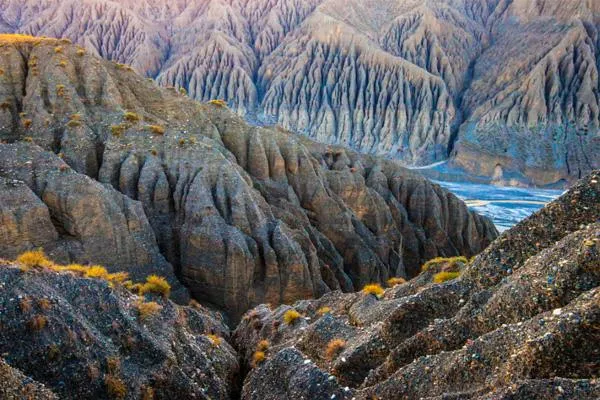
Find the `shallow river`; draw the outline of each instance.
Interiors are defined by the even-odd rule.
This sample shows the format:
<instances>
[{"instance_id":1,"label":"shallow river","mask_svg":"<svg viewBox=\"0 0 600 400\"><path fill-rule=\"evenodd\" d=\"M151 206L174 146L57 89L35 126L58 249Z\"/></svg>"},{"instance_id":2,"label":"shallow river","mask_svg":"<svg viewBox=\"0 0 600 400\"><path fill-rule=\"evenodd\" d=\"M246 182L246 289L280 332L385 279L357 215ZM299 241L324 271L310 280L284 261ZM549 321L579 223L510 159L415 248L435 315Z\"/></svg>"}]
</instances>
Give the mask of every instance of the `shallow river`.
<instances>
[{"instance_id":1,"label":"shallow river","mask_svg":"<svg viewBox=\"0 0 600 400\"><path fill-rule=\"evenodd\" d=\"M478 212L491 218L496 225L499 231L507 230L519 222L540 209L545 205L560 196L564 192L559 190L531 189L508 187L500 187L491 185L467 183L445 182L435 181L437 183L446 188L465 201L470 208Z\"/></svg>"}]
</instances>

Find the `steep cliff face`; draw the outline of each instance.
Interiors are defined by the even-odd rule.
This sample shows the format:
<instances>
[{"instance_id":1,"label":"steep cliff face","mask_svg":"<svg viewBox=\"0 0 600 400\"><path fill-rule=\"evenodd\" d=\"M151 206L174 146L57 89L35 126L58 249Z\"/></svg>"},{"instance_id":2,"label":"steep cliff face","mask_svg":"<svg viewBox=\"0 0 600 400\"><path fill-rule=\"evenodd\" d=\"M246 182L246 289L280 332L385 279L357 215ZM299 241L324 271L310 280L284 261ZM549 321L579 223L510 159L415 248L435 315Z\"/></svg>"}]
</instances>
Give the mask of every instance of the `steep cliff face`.
<instances>
[{"instance_id":1,"label":"steep cliff face","mask_svg":"<svg viewBox=\"0 0 600 400\"><path fill-rule=\"evenodd\" d=\"M139 278L155 272L167 276L175 286L179 277L195 297L229 311L234 318L254 305L266 302L277 304L320 295L333 290L353 291L372 281L384 281L393 276L414 276L424 261L439 255L474 255L487 246L498 234L490 221L468 211L465 205L453 195L392 162L317 143L279 129L251 127L221 104L199 104L172 90L159 89L153 82L138 76L126 66L98 59L65 41L3 37L0 84L0 162L2 227L1 257L13 257L25 248L44 247L55 260L101 263L113 270L126 269ZM185 289L180 289L181 301L185 300Z\"/></svg>"},{"instance_id":2,"label":"steep cliff face","mask_svg":"<svg viewBox=\"0 0 600 400\"><path fill-rule=\"evenodd\" d=\"M469 263L464 260L441 260L433 263L415 279L389 288L378 297L368 293L343 294L336 291L321 298L273 308L262 305L247 313L232 337L249 370L242 392L242 399L296 399L300 398L385 399L407 398L514 399L570 398L595 399L600 395L599 375L600 265L600 172L596 171L573 187L567 194L501 236L479 256ZM445 283L436 284L431 281L443 275L450 277Z\"/></svg>"},{"instance_id":3,"label":"steep cliff face","mask_svg":"<svg viewBox=\"0 0 600 400\"><path fill-rule=\"evenodd\" d=\"M0 30L70 38L98 55L128 64L165 86L182 87L196 100L224 99L246 118L279 125L324 142L351 146L355 149L396 158L409 165L422 165L451 158L451 166L500 182L518 181L540 185L571 182L599 166L600 133L598 72L600 63L600 11L596 2L577 0L561 4L554 1L498 0L420 1L262 0L110 1L0 0Z\"/></svg>"}]
</instances>

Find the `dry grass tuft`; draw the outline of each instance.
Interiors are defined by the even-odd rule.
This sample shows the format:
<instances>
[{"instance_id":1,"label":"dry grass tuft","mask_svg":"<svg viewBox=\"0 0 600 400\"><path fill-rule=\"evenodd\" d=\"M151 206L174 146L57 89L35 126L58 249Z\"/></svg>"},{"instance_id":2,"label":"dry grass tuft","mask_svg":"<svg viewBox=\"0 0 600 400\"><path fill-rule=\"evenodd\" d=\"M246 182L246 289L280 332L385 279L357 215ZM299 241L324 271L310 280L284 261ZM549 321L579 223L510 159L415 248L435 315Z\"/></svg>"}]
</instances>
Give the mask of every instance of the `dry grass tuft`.
<instances>
[{"instance_id":1,"label":"dry grass tuft","mask_svg":"<svg viewBox=\"0 0 600 400\"><path fill-rule=\"evenodd\" d=\"M166 131L166 130L163 126L157 125L150 125L146 127L150 132L156 135L164 135Z\"/></svg>"},{"instance_id":2,"label":"dry grass tuft","mask_svg":"<svg viewBox=\"0 0 600 400\"><path fill-rule=\"evenodd\" d=\"M270 345L270 343L268 340L264 339L260 341L259 341L255 350L265 352L269 349Z\"/></svg>"},{"instance_id":3,"label":"dry grass tuft","mask_svg":"<svg viewBox=\"0 0 600 400\"><path fill-rule=\"evenodd\" d=\"M218 107L227 107L228 105L226 101L219 99L213 99L215 100L210 100L208 103L212 105L214 105Z\"/></svg>"},{"instance_id":4,"label":"dry grass tuft","mask_svg":"<svg viewBox=\"0 0 600 400\"><path fill-rule=\"evenodd\" d=\"M106 375L105 380L105 384L106 388L109 398L121 400L126 398L127 394L127 389L122 379L112 375Z\"/></svg>"},{"instance_id":5,"label":"dry grass tuft","mask_svg":"<svg viewBox=\"0 0 600 400\"><path fill-rule=\"evenodd\" d=\"M222 340L221 337L218 336L214 334L210 334L206 335L211 342L213 346L217 347L221 344Z\"/></svg>"},{"instance_id":6,"label":"dry grass tuft","mask_svg":"<svg viewBox=\"0 0 600 400\"><path fill-rule=\"evenodd\" d=\"M346 343L344 340L340 339L332 339L328 344L326 348L325 354L327 358L327 359L332 360L346 347Z\"/></svg>"},{"instance_id":7,"label":"dry grass tuft","mask_svg":"<svg viewBox=\"0 0 600 400\"><path fill-rule=\"evenodd\" d=\"M322 307L317 310L317 314L323 316L321 315L330 314L332 312L331 308L326 306Z\"/></svg>"},{"instance_id":8,"label":"dry grass tuft","mask_svg":"<svg viewBox=\"0 0 600 400\"><path fill-rule=\"evenodd\" d=\"M448 272L444 271L434 275L433 280L434 283L441 283L455 279L459 277L460 276L460 272Z\"/></svg>"},{"instance_id":9,"label":"dry grass tuft","mask_svg":"<svg viewBox=\"0 0 600 400\"><path fill-rule=\"evenodd\" d=\"M161 305L155 302L146 302L140 301L136 305L140 318L144 320L159 314L163 308Z\"/></svg>"},{"instance_id":10,"label":"dry grass tuft","mask_svg":"<svg viewBox=\"0 0 600 400\"><path fill-rule=\"evenodd\" d=\"M300 318L301 318L301 314L294 309L289 309L291 310L286 311L283 316L283 321L288 325L290 325L294 323Z\"/></svg>"},{"instance_id":11,"label":"dry grass tuft","mask_svg":"<svg viewBox=\"0 0 600 400\"><path fill-rule=\"evenodd\" d=\"M392 287L406 283L406 279L399 277L393 277L389 279L388 278L387 283L388 287Z\"/></svg>"},{"instance_id":12,"label":"dry grass tuft","mask_svg":"<svg viewBox=\"0 0 600 400\"><path fill-rule=\"evenodd\" d=\"M460 262L460 263L467 264L469 262L466 257L462 256L457 256L455 257L447 257L449 258L441 257L437 257L433 259L428 261L422 266L421 271L424 272L430 268L435 265L444 264L449 264L453 265Z\"/></svg>"},{"instance_id":13,"label":"dry grass tuft","mask_svg":"<svg viewBox=\"0 0 600 400\"><path fill-rule=\"evenodd\" d=\"M252 357L252 365L253 367L257 367L259 365L266 359L266 355L265 352L261 351L255 351Z\"/></svg>"},{"instance_id":14,"label":"dry grass tuft","mask_svg":"<svg viewBox=\"0 0 600 400\"><path fill-rule=\"evenodd\" d=\"M170 296L171 287L165 278L155 275L151 275L146 278L146 281L139 290L139 295L145 295L146 293L150 293L159 294L166 298Z\"/></svg>"},{"instance_id":15,"label":"dry grass tuft","mask_svg":"<svg viewBox=\"0 0 600 400\"><path fill-rule=\"evenodd\" d=\"M373 295L379 298L383 295L385 291L384 290L380 284L378 284L372 283L374 284L369 284L365 286L362 290L363 293L369 295Z\"/></svg>"},{"instance_id":16,"label":"dry grass tuft","mask_svg":"<svg viewBox=\"0 0 600 400\"><path fill-rule=\"evenodd\" d=\"M44 315L38 314L31 318L28 322L28 327L31 331L36 332L42 331L47 325L48 324L48 320L47 319Z\"/></svg>"},{"instance_id":17,"label":"dry grass tuft","mask_svg":"<svg viewBox=\"0 0 600 400\"><path fill-rule=\"evenodd\" d=\"M97 265L95 265L88 268L87 269L84 275L85 277L99 279L108 280L109 273L108 272L104 267Z\"/></svg>"},{"instance_id":18,"label":"dry grass tuft","mask_svg":"<svg viewBox=\"0 0 600 400\"><path fill-rule=\"evenodd\" d=\"M139 122L141 118L140 117L137 113L129 111L128 111L124 113L123 118L127 121L133 123Z\"/></svg>"},{"instance_id":19,"label":"dry grass tuft","mask_svg":"<svg viewBox=\"0 0 600 400\"><path fill-rule=\"evenodd\" d=\"M49 260L48 260L43 250L39 249L37 250L27 251L23 253L17 257L16 261L19 265L22 271L27 271L33 268L51 268L54 264Z\"/></svg>"}]
</instances>

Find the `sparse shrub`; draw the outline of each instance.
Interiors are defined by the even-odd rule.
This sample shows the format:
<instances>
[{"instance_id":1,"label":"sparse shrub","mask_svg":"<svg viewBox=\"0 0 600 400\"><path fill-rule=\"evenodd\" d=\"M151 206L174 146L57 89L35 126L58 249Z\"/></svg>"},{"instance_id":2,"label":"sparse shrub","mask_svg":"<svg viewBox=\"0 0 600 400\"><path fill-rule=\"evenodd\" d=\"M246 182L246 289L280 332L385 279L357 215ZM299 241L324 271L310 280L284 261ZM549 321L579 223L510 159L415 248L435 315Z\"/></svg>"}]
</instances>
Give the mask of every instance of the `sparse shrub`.
<instances>
[{"instance_id":1,"label":"sparse shrub","mask_svg":"<svg viewBox=\"0 0 600 400\"><path fill-rule=\"evenodd\" d=\"M109 275L108 271L104 267L97 265L95 265L88 268L85 273L85 277L90 278L103 279L107 279Z\"/></svg>"},{"instance_id":2,"label":"sparse shrub","mask_svg":"<svg viewBox=\"0 0 600 400\"><path fill-rule=\"evenodd\" d=\"M385 291L384 290L381 286L381 285L377 284L373 283L375 284L369 284L365 286L362 290L363 293L369 295L373 295L379 298L383 295Z\"/></svg>"},{"instance_id":3,"label":"sparse shrub","mask_svg":"<svg viewBox=\"0 0 600 400\"><path fill-rule=\"evenodd\" d=\"M114 284L122 284L129 278L129 274L126 272L117 272L115 273L111 273L107 275L106 279L110 282Z\"/></svg>"},{"instance_id":4,"label":"sparse shrub","mask_svg":"<svg viewBox=\"0 0 600 400\"><path fill-rule=\"evenodd\" d=\"M219 99L209 100L209 104L214 105L218 107L227 107L227 102L226 102L223 100Z\"/></svg>"},{"instance_id":5,"label":"sparse shrub","mask_svg":"<svg viewBox=\"0 0 600 400\"><path fill-rule=\"evenodd\" d=\"M433 280L434 283L441 283L458 278L461 274L458 272L451 272L443 271L434 275Z\"/></svg>"},{"instance_id":6,"label":"sparse shrub","mask_svg":"<svg viewBox=\"0 0 600 400\"><path fill-rule=\"evenodd\" d=\"M65 44L72 44L72 41L70 39L66 38L61 38L60 41L60 43Z\"/></svg>"},{"instance_id":7,"label":"sparse shrub","mask_svg":"<svg viewBox=\"0 0 600 400\"><path fill-rule=\"evenodd\" d=\"M38 300L38 304L39 308L45 311L47 311L51 308L51 304L50 300L46 298L43 298Z\"/></svg>"},{"instance_id":8,"label":"sparse shrub","mask_svg":"<svg viewBox=\"0 0 600 400\"><path fill-rule=\"evenodd\" d=\"M65 95L65 89L66 89L65 85L59 84L57 84L56 87L56 95L59 97L64 97Z\"/></svg>"},{"instance_id":9,"label":"sparse shrub","mask_svg":"<svg viewBox=\"0 0 600 400\"><path fill-rule=\"evenodd\" d=\"M346 347L346 343L344 340L340 339L332 339L327 345L325 353L327 359L332 360Z\"/></svg>"},{"instance_id":10,"label":"sparse shrub","mask_svg":"<svg viewBox=\"0 0 600 400\"><path fill-rule=\"evenodd\" d=\"M120 137L126 132L127 128L127 126L123 124L118 124L120 125L113 125L110 127L111 133L114 137Z\"/></svg>"},{"instance_id":11,"label":"sparse shrub","mask_svg":"<svg viewBox=\"0 0 600 400\"><path fill-rule=\"evenodd\" d=\"M156 135L164 135L166 131L164 127L159 125L150 125L146 127L150 132Z\"/></svg>"},{"instance_id":12,"label":"sparse shrub","mask_svg":"<svg viewBox=\"0 0 600 400\"><path fill-rule=\"evenodd\" d=\"M404 278L398 277L393 277L387 280L387 285L390 287L394 287L394 286L406 283L406 281Z\"/></svg>"},{"instance_id":13,"label":"sparse shrub","mask_svg":"<svg viewBox=\"0 0 600 400\"><path fill-rule=\"evenodd\" d=\"M81 48L79 48L76 53L79 57L83 57L86 53L85 49Z\"/></svg>"},{"instance_id":14,"label":"sparse shrub","mask_svg":"<svg viewBox=\"0 0 600 400\"><path fill-rule=\"evenodd\" d=\"M330 314L332 310L331 309L330 307L325 306L323 307L322 307L317 310L317 314L323 316L321 315Z\"/></svg>"},{"instance_id":15,"label":"sparse shrub","mask_svg":"<svg viewBox=\"0 0 600 400\"><path fill-rule=\"evenodd\" d=\"M178 142L180 146L184 146L186 142L185 139L182 138L181 140L180 138Z\"/></svg>"},{"instance_id":16,"label":"sparse shrub","mask_svg":"<svg viewBox=\"0 0 600 400\"><path fill-rule=\"evenodd\" d=\"M221 343L222 339L218 336L214 334L208 334L207 336L208 338L211 342L213 346L218 347Z\"/></svg>"},{"instance_id":17,"label":"sparse shrub","mask_svg":"<svg viewBox=\"0 0 600 400\"><path fill-rule=\"evenodd\" d=\"M65 68L67 66L67 62L65 60L61 60L58 65L60 67Z\"/></svg>"},{"instance_id":18,"label":"sparse shrub","mask_svg":"<svg viewBox=\"0 0 600 400\"><path fill-rule=\"evenodd\" d=\"M270 345L269 341L265 339L259 341L255 350L265 352L269 349Z\"/></svg>"},{"instance_id":19,"label":"sparse shrub","mask_svg":"<svg viewBox=\"0 0 600 400\"><path fill-rule=\"evenodd\" d=\"M194 145L198 142L197 141L196 137L193 136L188 139L190 144Z\"/></svg>"},{"instance_id":20,"label":"sparse shrub","mask_svg":"<svg viewBox=\"0 0 600 400\"><path fill-rule=\"evenodd\" d=\"M252 360L252 366L255 367L259 365L266 359L266 355L265 352L261 351L256 351L253 353Z\"/></svg>"},{"instance_id":21,"label":"sparse shrub","mask_svg":"<svg viewBox=\"0 0 600 400\"><path fill-rule=\"evenodd\" d=\"M36 332L38 332L44 329L47 325L48 321L46 317L44 315L38 314L31 318L28 322L28 327L31 331Z\"/></svg>"},{"instance_id":22,"label":"sparse shrub","mask_svg":"<svg viewBox=\"0 0 600 400\"><path fill-rule=\"evenodd\" d=\"M455 257L451 257L447 258L443 257L437 257L433 259L428 261L422 266L421 271L424 272L430 268L435 265L444 264L449 264L454 265L459 262L464 264L468 264L467 258L463 256L459 256Z\"/></svg>"},{"instance_id":23,"label":"sparse shrub","mask_svg":"<svg viewBox=\"0 0 600 400\"><path fill-rule=\"evenodd\" d=\"M151 149L150 152L153 156L158 156L158 151L155 149Z\"/></svg>"},{"instance_id":24,"label":"sparse shrub","mask_svg":"<svg viewBox=\"0 0 600 400\"><path fill-rule=\"evenodd\" d=\"M5 72L4 70L0 68L0 76L2 76L6 73Z\"/></svg>"},{"instance_id":25,"label":"sparse shrub","mask_svg":"<svg viewBox=\"0 0 600 400\"><path fill-rule=\"evenodd\" d=\"M67 124L68 127L71 128L76 128L81 126L83 124L78 120L70 120Z\"/></svg>"},{"instance_id":26,"label":"sparse shrub","mask_svg":"<svg viewBox=\"0 0 600 400\"><path fill-rule=\"evenodd\" d=\"M107 392L110 398L120 400L125 398L127 394L127 389L122 379L112 375L107 375L105 378L105 384Z\"/></svg>"},{"instance_id":27,"label":"sparse shrub","mask_svg":"<svg viewBox=\"0 0 600 400\"><path fill-rule=\"evenodd\" d=\"M86 273L89 268L80 264L70 264L62 268L64 269L64 270L77 273L83 275Z\"/></svg>"},{"instance_id":28,"label":"sparse shrub","mask_svg":"<svg viewBox=\"0 0 600 400\"><path fill-rule=\"evenodd\" d=\"M289 309L291 310L286 311L283 316L283 321L288 325L290 325L296 322L301 316L299 312L294 309Z\"/></svg>"},{"instance_id":29,"label":"sparse shrub","mask_svg":"<svg viewBox=\"0 0 600 400\"><path fill-rule=\"evenodd\" d=\"M21 121L25 129L29 129L31 126L33 122L31 119L22 119Z\"/></svg>"},{"instance_id":30,"label":"sparse shrub","mask_svg":"<svg viewBox=\"0 0 600 400\"><path fill-rule=\"evenodd\" d=\"M154 400L155 398L155 393L153 388L151 387L146 387L142 389L142 400Z\"/></svg>"},{"instance_id":31,"label":"sparse shrub","mask_svg":"<svg viewBox=\"0 0 600 400\"><path fill-rule=\"evenodd\" d=\"M139 122L140 121L140 117L137 113L129 111L128 111L124 113L123 118L127 121L133 123Z\"/></svg>"},{"instance_id":32,"label":"sparse shrub","mask_svg":"<svg viewBox=\"0 0 600 400\"><path fill-rule=\"evenodd\" d=\"M33 143L34 141L32 137L28 136L24 137L23 136L23 141L29 143Z\"/></svg>"},{"instance_id":33,"label":"sparse shrub","mask_svg":"<svg viewBox=\"0 0 600 400\"><path fill-rule=\"evenodd\" d=\"M201 304L197 301L195 299L191 299L188 305L193 308L196 309L201 309L203 308Z\"/></svg>"},{"instance_id":34,"label":"sparse shrub","mask_svg":"<svg viewBox=\"0 0 600 400\"><path fill-rule=\"evenodd\" d=\"M27 251L18 256L16 260L22 270L26 271L32 268L49 268L54 264L49 260L48 260L43 250L39 249L37 250Z\"/></svg>"},{"instance_id":35,"label":"sparse shrub","mask_svg":"<svg viewBox=\"0 0 600 400\"><path fill-rule=\"evenodd\" d=\"M141 319L147 319L154 316L158 315L163 308L161 305L155 302L144 302L142 301L136 304L139 315Z\"/></svg>"},{"instance_id":36,"label":"sparse shrub","mask_svg":"<svg viewBox=\"0 0 600 400\"><path fill-rule=\"evenodd\" d=\"M27 313L31 311L32 307L32 302L30 298L29 297L25 297L20 300L19 305L20 309L22 313Z\"/></svg>"},{"instance_id":37,"label":"sparse shrub","mask_svg":"<svg viewBox=\"0 0 600 400\"><path fill-rule=\"evenodd\" d=\"M57 46L54 48L54 52L57 54L61 54L63 51L63 47L61 46Z\"/></svg>"},{"instance_id":38,"label":"sparse shrub","mask_svg":"<svg viewBox=\"0 0 600 400\"><path fill-rule=\"evenodd\" d=\"M179 89L179 93L183 95L187 95L188 93L186 89L182 87L180 88Z\"/></svg>"},{"instance_id":39,"label":"sparse shrub","mask_svg":"<svg viewBox=\"0 0 600 400\"><path fill-rule=\"evenodd\" d=\"M146 283L143 284L139 291L139 295L143 295L147 293L152 293L159 294L166 298L169 297L170 293L171 287L165 278L155 275L151 275L146 278Z\"/></svg>"},{"instance_id":40,"label":"sparse shrub","mask_svg":"<svg viewBox=\"0 0 600 400\"><path fill-rule=\"evenodd\" d=\"M9 101L5 101L1 103L0 104L0 109L4 110L8 110L11 109L11 103Z\"/></svg>"},{"instance_id":41,"label":"sparse shrub","mask_svg":"<svg viewBox=\"0 0 600 400\"><path fill-rule=\"evenodd\" d=\"M107 370L109 374L115 375L119 374L121 367L121 362L118 356L111 356L111 357L107 357L106 361L107 365Z\"/></svg>"},{"instance_id":42,"label":"sparse shrub","mask_svg":"<svg viewBox=\"0 0 600 400\"><path fill-rule=\"evenodd\" d=\"M57 344L53 343L48 348L47 354L47 358L51 361L53 361L57 360L60 356L60 348Z\"/></svg>"}]
</instances>

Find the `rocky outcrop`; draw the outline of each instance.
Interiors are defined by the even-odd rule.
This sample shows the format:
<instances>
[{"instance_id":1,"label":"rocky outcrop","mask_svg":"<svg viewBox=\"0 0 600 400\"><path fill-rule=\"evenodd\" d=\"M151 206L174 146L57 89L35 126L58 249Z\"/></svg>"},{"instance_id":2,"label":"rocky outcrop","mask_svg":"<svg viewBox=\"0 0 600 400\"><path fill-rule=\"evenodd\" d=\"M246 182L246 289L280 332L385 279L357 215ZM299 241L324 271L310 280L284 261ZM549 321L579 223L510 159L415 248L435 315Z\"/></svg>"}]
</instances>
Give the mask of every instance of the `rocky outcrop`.
<instances>
[{"instance_id":1,"label":"rocky outcrop","mask_svg":"<svg viewBox=\"0 0 600 400\"><path fill-rule=\"evenodd\" d=\"M43 400L54 400L58 398L55 395L43 385L28 378L21 372L13 368L4 361L5 360L0 359L0 378L2 382L2 386L0 386L0 394L1 398L9 400L25 398L33 398Z\"/></svg>"},{"instance_id":2,"label":"rocky outcrop","mask_svg":"<svg viewBox=\"0 0 600 400\"><path fill-rule=\"evenodd\" d=\"M596 171L576 185L565 195L503 235L465 267L459 260L453 268L440 260L416 279L387 289L380 298L367 293L344 294L335 291L321 298L275 308L260 306L246 314L232 337L249 369L242 393L242 399L348 398L366 399L419 398L505 399L577 398L594 399L600 394L599 375L600 261L600 171ZM434 272L461 271L460 277L441 284L432 284ZM299 314L295 320L291 310ZM256 350L263 353L257 359Z\"/></svg>"},{"instance_id":3,"label":"rocky outcrop","mask_svg":"<svg viewBox=\"0 0 600 400\"><path fill-rule=\"evenodd\" d=\"M182 307L162 298L146 295L146 299L133 295L122 287L109 285L105 280L82 278L68 272L33 270L25 272L10 263L2 261L0 266L0 351L9 365L0 362L0 377L8 371L9 381L4 381L0 393L7 388L5 384L14 385L17 396L1 398L122 399L174 398L182 395L190 399L229 399L236 389L238 366L236 353L227 342L228 330L218 315L202 308ZM17 368L29 377L21 380L21 387L15 382L21 375L11 368ZM44 383L56 396L35 382ZM145 312L142 305L154 306L151 310Z\"/></svg>"},{"instance_id":4,"label":"rocky outcrop","mask_svg":"<svg viewBox=\"0 0 600 400\"><path fill-rule=\"evenodd\" d=\"M332 290L353 291L372 281L383 282L394 276L413 277L423 262L436 256L475 255L498 235L490 221L471 212L456 197L393 162L313 142L280 129L251 127L221 104L199 104L174 91L160 89L122 65L100 60L65 41L9 37L4 40L0 85L0 140L0 177L4 189L0 194L2 218L0 256L11 257L28 248L42 247L58 262L102 263L112 270L126 270L138 279L153 272L166 276L177 289L176 275L198 299L227 310L234 319L250 307L265 302L279 304L322 295ZM185 289L173 293L185 302Z\"/></svg>"},{"instance_id":5,"label":"rocky outcrop","mask_svg":"<svg viewBox=\"0 0 600 400\"><path fill-rule=\"evenodd\" d=\"M600 111L598 77L600 53L600 10L596 2L577 0L559 4L554 1L500 0L419 1L263 0L162 1L115 1L1 0L0 5L0 31L69 38L103 57L126 63L165 86L184 88L196 100L224 99L249 120L279 124L285 128L327 142L394 158L408 165L423 165L451 158L450 167L487 180L505 184L568 185L600 165Z\"/></svg>"}]
</instances>

